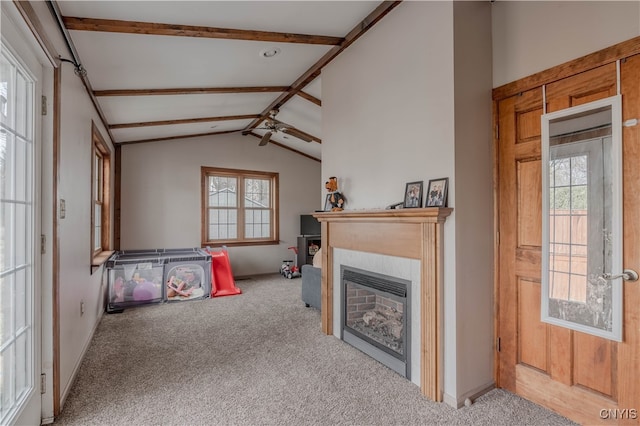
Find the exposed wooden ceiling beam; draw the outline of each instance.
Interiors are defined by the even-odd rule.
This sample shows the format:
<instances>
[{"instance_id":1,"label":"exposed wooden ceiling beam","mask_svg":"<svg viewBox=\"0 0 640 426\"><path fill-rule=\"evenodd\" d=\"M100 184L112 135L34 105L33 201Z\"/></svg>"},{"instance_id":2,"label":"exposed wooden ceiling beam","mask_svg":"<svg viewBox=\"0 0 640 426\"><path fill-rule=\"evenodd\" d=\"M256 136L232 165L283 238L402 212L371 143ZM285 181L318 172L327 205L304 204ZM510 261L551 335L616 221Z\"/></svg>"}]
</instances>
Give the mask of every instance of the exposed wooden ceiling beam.
<instances>
[{"instance_id":1,"label":"exposed wooden ceiling beam","mask_svg":"<svg viewBox=\"0 0 640 426\"><path fill-rule=\"evenodd\" d=\"M194 134L181 135L164 137L136 140L125 141L117 143L117 145L125 145L145 143L162 141L191 138L205 136L226 134L240 132L242 132L241 128L240 130L232 130Z\"/></svg>"},{"instance_id":2,"label":"exposed wooden ceiling beam","mask_svg":"<svg viewBox=\"0 0 640 426\"><path fill-rule=\"evenodd\" d=\"M313 160L316 161L321 162L321 160L317 158L288 146L280 143L270 139L269 144L272 144L284 149L288 150L297 154ZM253 132L249 132L248 134L255 137L262 140L262 136Z\"/></svg>"},{"instance_id":3,"label":"exposed wooden ceiling beam","mask_svg":"<svg viewBox=\"0 0 640 426\"><path fill-rule=\"evenodd\" d=\"M203 133L186 135L182 135L166 137L137 140L124 141L117 144L117 146L157 142L171 140L184 139L207 136L242 132L242 130L230 130L228 131L224 131ZM271 140L269 143L290 151L315 161L321 162L321 160L313 156L300 151L275 141ZM252 132L247 133L247 134L262 140L262 136Z\"/></svg>"},{"instance_id":4,"label":"exposed wooden ceiling beam","mask_svg":"<svg viewBox=\"0 0 640 426\"><path fill-rule=\"evenodd\" d=\"M319 106L321 106L321 100L301 90L300 89L297 93L297 95Z\"/></svg>"},{"instance_id":5,"label":"exposed wooden ceiling beam","mask_svg":"<svg viewBox=\"0 0 640 426\"><path fill-rule=\"evenodd\" d=\"M320 75L321 69L364 34L392 10L399 5L402 1L384 1L373 11L359 23L344 37L344 41L339 45L333 47L321 58L296 80L291 86L291 90L282 94L275 100L261 113L260 117L252 122L246 129L251 129L256 127L261 121L267 117L272 109L278 109L289 100Z\"/></svg>"},{"instance_id":6,"label":"exposed wooden ceiling beam","mask_svg":"<svg viewBox=\"0 0 640 426\"><path fill-rule=\"evenodd\" d=\"M344 38L328 36L287 33L210 27L131 21L70 17L64 16L63 21L68 30L111 32L134 34L157 35L191 37L247 40L254 41L261 41L326 45L340 45Z\"/></svg>"},{"instance_id":7,"label":"exposed wooden ceiling beam","mask_svg":"<svg viewBox=\"0 0 640 426\"><path fill-rule=\"evenodd\" d=\"M101 90L95 90L94 95L99 97L102 96L142 96L165 95L178 95L201 94L227 94L250 93L261 93L284 92L288 90L289 86L256 86L254 87L224 87L202 88L177 88L155 89L123 89Z\"/></svg>"},{"instance_id":8,"label":"exposed wooden ceiling beam","mask_svg":"<svg viewBox=\"0 0 640 426\"><path fill-rule=\"evenodd\" d=\"M256 114L249 114L247 115L221 116L213 117L196 118L188 119L179 119L158 121L131 123L125 123L109 125L109 129L116 129L140 127L158 126L167 125L186 124L207 122L224 121L254 119L260 115Z\"/></svg>"}]
</instances>

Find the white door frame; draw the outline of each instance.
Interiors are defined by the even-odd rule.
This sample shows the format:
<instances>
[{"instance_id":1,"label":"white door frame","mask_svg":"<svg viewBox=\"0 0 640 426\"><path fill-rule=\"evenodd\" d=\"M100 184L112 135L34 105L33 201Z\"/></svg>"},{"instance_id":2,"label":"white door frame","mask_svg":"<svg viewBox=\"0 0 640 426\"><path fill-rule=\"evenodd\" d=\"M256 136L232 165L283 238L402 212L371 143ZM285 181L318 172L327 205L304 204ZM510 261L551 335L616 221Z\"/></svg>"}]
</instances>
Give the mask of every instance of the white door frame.
<instances>
[{"instance_id":1,"label":"white door frame","mask_svg":"<svg viewBox=\"0 0 640 426\"><path fill-rule=\"evenodd\" d=\"M35 101L34 142L34 179L35 186L33 195L35 228L32 242L34 249L34 277L35 283L34 304L34 334L35 338L34 353L35 360L34 371L34 388L27 402L11 421L17 424L32 424L49 423L53 421L53 292L52 243L46 237L52 235L53 225L52 193L53 159L53 64L44 52L13 2L1 1L2 41L12 49L12 53L21 61L22 65L37 76L34 94ZM41 115L40 102L41 97L46 95L48 107L47 115ZM45 393L40 394L40 373L45 373L47 377ZM44 254L40 254L40 234L45 235L46 242Z\"/></svg>"}]
</instances>

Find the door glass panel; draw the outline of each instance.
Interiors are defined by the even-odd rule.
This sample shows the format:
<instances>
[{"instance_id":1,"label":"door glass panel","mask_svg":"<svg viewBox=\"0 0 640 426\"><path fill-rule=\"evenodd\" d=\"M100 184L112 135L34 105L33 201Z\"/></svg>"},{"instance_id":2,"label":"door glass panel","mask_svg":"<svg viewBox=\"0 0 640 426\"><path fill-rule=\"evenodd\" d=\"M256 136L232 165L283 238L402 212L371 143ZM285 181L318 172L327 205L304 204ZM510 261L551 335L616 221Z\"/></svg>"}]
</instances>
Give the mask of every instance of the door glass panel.
<instances>
[{"instance_id":1,"label":"door glass panel","mask_svg":"<svg viewBox=\"0 0 640 426\"><path fill-rule=\"evenodd\" d=\"M17 71L16 76L16 92L15 125L16 133L22 136L28 136L27 131L28 121L28 105L29 101L28 96L28 87L29 83L21 73Z\"/></svg>"},{"instance_id":2,"label":"door glass panel","mask_svg":"<svg viewBox=\"0 0 640 426\"><path fill-rule=\"evenodd\" d=\"M622 335L622 282L605 278L606 274L622 272L621 253L622 244L620 102L619 96L548 114L542 116L543 144L543 200L542 321L619 341Z\"/></svg>"},{"instance_id":3,"label":"door glass panel","mask_svg":"<svg viewBox=\"0 0 640 426\"><path fill-rule=\"evenodd\" d=\"M15 327L14 322L15 315L14 314L15 307L13 302L15 290L14 281L15 275L0 276L0 283L2 290L0 293L0 307L2 315L2 323L0 326L0 347L4 347L7 342L10 341L13 335L12 331Z\"/></svg>"},{"instance_id":4,"label":"door glass panel","mask_svg":"<svg viewBox=\"0 0 640 426\"><path fill-rule=\"evenodd\" d=\"M16 76L15 78L16 69L9 58L3 55L0 55L0 123L4 124L9 123L13 124L14 120L14 116L15 102L11 102L13 101L15 93Z\"/></svg>"},{"instance_id":5,"label":"door glass panel","mask_svg":"<svg viewBox=\"0 0 640 426\"><path fill-rule=\"evenodd\" d=\"M15 168L15 156L14 139L13 134L9 133L3 128L0 127L0 161L2 161L1 167L7 170ZM12 198L14 195L14 180L3 173L0 176L0 199Z\"/></svg>"},{"instance_id":6,"label":"door glass panel","mask_svg":"<svg viewBox=\"0 0 640 426\"><path fill-rule=\"evenodd\" d=\"M15 298L14 296L15 303L13 308L14 312L15 321L14 330L20 330L28 326L28 307L26 290L23 285L15 288ZM27 270L25 268L19 270L15 275L15 282L25 282L27 278Z\"/></svg>"},{"instance_id":7,"label":"door glass panel","mask_svg":"<svg viewBox=\"0 0 640 426\"><path fill-rule=\"evenodd\" d=\"M16 371L15 378L15 392L17 399L28 391L30 383L29 376L29 367L28 363L29 357L29 348L30 346L28 341L29 333L23 332L25 333L20 334L16 340L15 371Z\"/></svg>"},{"instance_id":8,"label":"door glass panel","mask_svg":"<svg viewBox=\"0 0 640 426\"><path fill-rule=\"evenodd\" d=\"M17 267L22 267L27 263L29 255L26 251L27 241L26 242L27 232L27 228L31 226L28 215L29 206L18 203L16 203L15 210L15 218L14 225L15 229L14 240L14 247L15 261L14 265Z\"/></svg>"},{"instance_id":9,"label":"door glass panel","mask_svg":"<svg viewBox=\"0 0 640 426\"><path fill-rule=\"evenodd\" d=\"M0 415L3 419L7 416L11 407L14 396L13 390L14 386L13 374L7 374L4 372L11 372L14 362L14 358L13 354L15 349L15 345L5 346L4 350L0 351L0 355L2 359L0 366L3 372L2 379L2 383L0 389Z\"/></svg>"}]
</instances>

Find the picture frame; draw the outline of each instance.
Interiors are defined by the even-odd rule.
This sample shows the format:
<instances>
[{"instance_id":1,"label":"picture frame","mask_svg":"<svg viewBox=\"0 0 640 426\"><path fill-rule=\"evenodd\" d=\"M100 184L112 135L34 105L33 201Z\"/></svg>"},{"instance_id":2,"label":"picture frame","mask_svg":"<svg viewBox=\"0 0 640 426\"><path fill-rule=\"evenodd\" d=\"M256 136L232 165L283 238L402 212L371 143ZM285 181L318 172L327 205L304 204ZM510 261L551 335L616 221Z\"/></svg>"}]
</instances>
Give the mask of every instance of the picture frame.
<instances>
[{"instance_id":1,"label":"picture frame","mask_svg":"<svg viewBox=\"0 0 640 426\"><path fill-rule=\"evenodd\" d=\"M423 181L407 182L406 184L404 196L403 208L418 208L422 206L423 188Z\"/></svg>"},{"instance_id":2,"label":"picture frame","mask_svg":"<svg viewBox=\"0 0 640 426\"><path fill-rule=\"evenodd\" d=\"M330 199L331 195L330 193L326 195L324 207L324 211L327 212L331 211L332 209L332 205Z\"/></svg>"},{"instance_id":3,"label":"picture frame","mask_svg":"<svg viewBox=\"0 0 640 426\"><path fill-rule=\"evenodd\" d=\"M448 178L444 178L434 179L429 180L428 187L426 194L426 198L425 207L447 207Z\"/></svg>"}]
</instances>

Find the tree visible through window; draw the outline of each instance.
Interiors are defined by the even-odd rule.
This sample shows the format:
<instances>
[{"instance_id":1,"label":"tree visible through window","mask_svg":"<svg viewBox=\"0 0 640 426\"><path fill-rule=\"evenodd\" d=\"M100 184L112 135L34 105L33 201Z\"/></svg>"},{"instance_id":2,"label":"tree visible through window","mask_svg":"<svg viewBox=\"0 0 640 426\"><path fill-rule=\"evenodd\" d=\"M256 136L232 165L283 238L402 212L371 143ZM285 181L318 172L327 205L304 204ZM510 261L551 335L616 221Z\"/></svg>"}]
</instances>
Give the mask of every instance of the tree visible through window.
<instances>
[{"instance_id":1,"label":"tree visible through window","mask_svg":"<svg viewBox=\"0 0 640 426\"><path fill-rule=\"evenodd\" d=\"M277 202L278 180L278 174L274 173L202 167L201 171L202 179L202 245L229 245L278 244L278 206Z\"/></svg>"}]
</instances>

